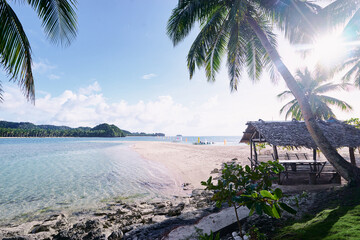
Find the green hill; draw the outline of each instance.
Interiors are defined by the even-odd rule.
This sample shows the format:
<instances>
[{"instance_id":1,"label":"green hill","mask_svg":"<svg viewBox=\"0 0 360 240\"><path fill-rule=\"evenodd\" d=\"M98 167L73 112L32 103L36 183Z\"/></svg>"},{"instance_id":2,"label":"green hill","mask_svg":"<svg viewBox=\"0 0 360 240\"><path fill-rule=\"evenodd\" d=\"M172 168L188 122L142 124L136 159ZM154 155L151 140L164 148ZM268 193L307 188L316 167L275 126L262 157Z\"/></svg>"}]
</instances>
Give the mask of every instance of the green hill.
<instances>
[{"instance_id":1,"label":"green hill","mask_svg":"<svg viewBox=\"0 0 360 240\"><path fill-rule=\"evenodd\" d=\"M137 136L166 136L162 133L157 133L147 134L142 132L140 133L136 132L132 133L129 131L123 130L112 124L112 125L105 123L100 124L92 128L88 127L83 127L73 128L66 126L44 125L36 125L32 123L28 122L16 122L0 121L0 137L114 137Z\"/></svg>"}]
</instances>

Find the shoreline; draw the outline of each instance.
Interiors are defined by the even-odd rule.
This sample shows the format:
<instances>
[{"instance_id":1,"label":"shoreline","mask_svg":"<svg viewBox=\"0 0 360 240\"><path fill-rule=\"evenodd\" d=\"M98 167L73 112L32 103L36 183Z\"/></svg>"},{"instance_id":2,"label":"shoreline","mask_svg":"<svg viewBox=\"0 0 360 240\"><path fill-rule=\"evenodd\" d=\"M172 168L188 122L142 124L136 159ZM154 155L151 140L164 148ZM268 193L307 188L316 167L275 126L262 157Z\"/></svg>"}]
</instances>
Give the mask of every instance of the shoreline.
<instances>
[{"instance_id":1,"label":"shoreline","mask_svg":"<svg viewBox=\"0 0 360 240\"><path fill-rule=\"evenodd\" d=\"M244 165L249 164L247 161L248 153L248 146L241 146L243 145L233 146L205 145L196 145L167 142L142 142L134 142L130 144L131 149L132 149L145 159L162 164L169 169L169 170L177 179L179 181L186 185L190 184L194 188L203 188L200 181L205 181L209 178L212 171L221 169L223 163L228 162L232 159L237 159L237 163Z\"/></svg>"},{"instance_id":2,"label":"shoreline","mask_svg":"<svg viewBox=\"0 0 360 240\"><path fill-rule=\"evenodd\" d=\"M123 233L133 230L140 226L145 226L171 219L174 217L188 213L192 216L190 212L197 211L202 217L204 213L203 209L211 206L210 196L201 189L200 181L205 181L210 175L211 171L215 168L220 169L223 162L228 162L235 157L239 158L239 146L208 146L163 142L147 142L149 141L135 142L130 141L125 144L143 159L151 163L156 163L154 166L160 165L167 169L167 175L174 178L176 189L169 189L168 193L170 198L148 200L136 199L130 199L130 202L120 198L107 201L103 204L93 208L83 208L78 211L56 210L44 210L43 214L35 214L27 218L6 222L0 227L0 238L18 236L23 236L32 239L42 239L48 237L52 237L58 234L70 234L69 229L78 232L82 230L74 226L96 222L94 230L101 229L101 234L108 236L117 229L122 229ZM114 155L117 151L108 153Z\"/></svg>"}]
</instances>

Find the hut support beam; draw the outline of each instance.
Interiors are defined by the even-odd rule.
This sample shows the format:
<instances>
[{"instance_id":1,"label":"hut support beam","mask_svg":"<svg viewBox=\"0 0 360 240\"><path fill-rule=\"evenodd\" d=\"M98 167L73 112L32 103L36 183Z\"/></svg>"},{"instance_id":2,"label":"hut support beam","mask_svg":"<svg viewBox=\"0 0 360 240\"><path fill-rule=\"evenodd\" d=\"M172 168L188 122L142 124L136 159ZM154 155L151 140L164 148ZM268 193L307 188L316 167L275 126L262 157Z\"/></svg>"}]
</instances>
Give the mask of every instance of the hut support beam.
<instances>
[{"instance_id":1,"label":"hut support beam","mask_svg":"<svg viewBox=\"0 0 360 240\"><path fill-rule=\"evenodd\" d=\"M349 152L351 163L352 164L355 166L356 166L356 162L355 158L354 149L353 147L349 147Z\"/></svg>"},{"instance_id":2,"label":"hut support beam","mask_svg":"<svg viewBox=\"0 0 360 240\"><path fill-rule=\"evenodd\" d=\"M252 141L250 138L250 159L252 167L254 167L253 164L254 166L253 162L253 158L252 145Z\"/></svg>"},{"instance_id":3,"label":"hut support beam","mask_svg":"<svg viewBox=\"0 0 360 240\"><path fill-rule=\"evenodd\" d=\"M278 160L279 159L278 155L277 146L275 145L273 145L273 149L274 157L275 159L273 160Z\"/></svg>"},{"instance_id":4,"label":"hut support beam","mask_svg":"<svg viewBox=\"0 0 360 240\"><path fill-rule=\"evenodd\" d=\"M313 150L313 159L316 164L317 156L317 152L315 148ZM317 171L317 166L318 165L314 164L314 170Z\"/></svg>"},{"instance_id":5,"label":"hut support beam","mask_svg":"<svg viewBox=\"0 0 360 240\"><path fill-rule=\"evenodd\" d=\"M255 161L255 163L258 164L258 159L257 155L256 146L255 142L253 142L253 146Z\"/></svg>"}]
</instances>

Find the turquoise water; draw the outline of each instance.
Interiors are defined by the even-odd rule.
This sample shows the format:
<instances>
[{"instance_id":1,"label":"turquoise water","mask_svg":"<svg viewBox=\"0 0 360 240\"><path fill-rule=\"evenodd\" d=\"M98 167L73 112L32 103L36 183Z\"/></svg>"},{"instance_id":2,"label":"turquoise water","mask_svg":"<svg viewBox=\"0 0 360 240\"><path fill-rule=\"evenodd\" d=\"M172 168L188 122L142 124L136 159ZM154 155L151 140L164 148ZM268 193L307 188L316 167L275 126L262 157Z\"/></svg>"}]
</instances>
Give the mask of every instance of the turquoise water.
<instances>
[{"instance_id":1,"label":"turquoise water","mask_svg":"<svg viewBox=\"0 0 360 240\"><path fill-rule=\"evenodd\" d=\"M172 178L162 166L143 159L136 153L130 150L127 145L114 139L94 138L13 138L11 139L0 139L0 222L7 222L26 213L35 213L43 210L84 209L98 206L105 199L109 199L120 196L152 199L169 196L169 189L173 189L175 185Z\"/></svg>"},{"instance_id":2,"label":"turquoise water","mask_svg":"<svg viewBox=\"0 0 360 240\"><path fill-rule=\"evenodd\" d=\"M33 216L45 211L61 211L65 209L71 211L84 210L98 207L113 198L120 197L132 197L138 199L158 199L170 197L179 190L172 177L163 166L143 159L136 153L129 148L129 141L165 141L169 142L178 141L190 144L197 141L199 137L189 136L180 137L137 137L115 138L6 138L0 139L0 223L7 223L13 220L21 220L21 216ZM226 145L237 145L241 137L200 137L200 141L208 141L215 142L215 145L223 145L226 138Z\"/></svg>"},{"instance_id":3,"label":"turquoise water","mask_svg":"<svg viewBox=\"0 0 360 240\"><path fill-rule=\"evenodd\" d=\"M176 136L168 136L164 137L128 137L122 138L119 140L124 141L158 141L175 142L179 142L189 144L194 144L192 143L198 142L198 138L200 138L200 141L204 141L213 142L215 146L216 145L224 145L224 140L226 141L226 145L239 145L240 139L241 141L241 136L180 136L182 137Z\"/></svg>"}]
</instances>

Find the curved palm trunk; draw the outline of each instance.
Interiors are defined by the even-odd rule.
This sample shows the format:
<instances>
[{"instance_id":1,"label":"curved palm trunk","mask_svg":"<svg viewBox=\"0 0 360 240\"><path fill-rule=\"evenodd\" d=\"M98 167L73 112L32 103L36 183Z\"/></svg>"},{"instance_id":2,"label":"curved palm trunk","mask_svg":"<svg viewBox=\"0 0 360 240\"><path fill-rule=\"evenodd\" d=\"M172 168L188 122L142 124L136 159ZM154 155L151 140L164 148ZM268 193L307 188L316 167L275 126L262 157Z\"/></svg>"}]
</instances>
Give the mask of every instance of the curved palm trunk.
<instances>
[{"instance_id":1,"label":"curved palm trunk","mask_svg":"<svg viewBox=\"0 0 360 240\"><path fill-rule=\"evenodd\" d=\"M360 185L360 169L347 162L343 157L339 155L335 148L333 148L325 136L320 128L317 124L314 117L309 103L305 95L299 87L294 78L288 69L282 61L277 51L270 43L266 35L257 23L251 16L247 16L248 22L266 50L275 65L285 81L288 87L292 92L299 103L307 129L315 142L324 155L327 159L335 168L343 178L347 180L352 185Z\"/></svg>"}]
</instances>

